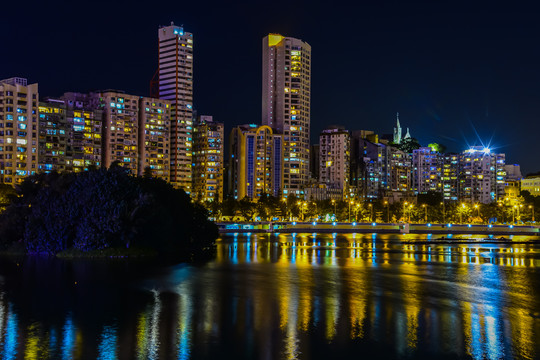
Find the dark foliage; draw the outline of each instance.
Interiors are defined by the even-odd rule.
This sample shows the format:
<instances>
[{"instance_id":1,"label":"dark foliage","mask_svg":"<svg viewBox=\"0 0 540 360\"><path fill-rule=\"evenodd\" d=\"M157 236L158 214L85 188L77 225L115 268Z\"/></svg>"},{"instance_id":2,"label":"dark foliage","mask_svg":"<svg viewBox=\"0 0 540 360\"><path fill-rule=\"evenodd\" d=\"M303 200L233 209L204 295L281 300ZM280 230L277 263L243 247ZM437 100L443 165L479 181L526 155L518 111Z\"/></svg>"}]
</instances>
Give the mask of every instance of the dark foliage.
<instances>
[{"instance_id":1,"label":"dark foliage","mask_svg":"<svg viewBox=\"0 0 540 360\"><path fill-rule=\"evenodd\" d=\"M87 251L111 248L127 248L134 247L152 249L163 255L182 256L201 253L208 249L212 249L217 235L217 227L207 219L208 214L204 208L193 204L183 190L174 189L171 185L162 180L145 177L134 177L129 175L120 167L112 167L108 170L97 170L76 174L70 173L61 175L56 173L42 174L27 178L16 190L18 195L0 216L0 246L8 247L17 242L23 242L28 253L40 253L55 254L68 249Z\"/></svg>"}]
</instances>

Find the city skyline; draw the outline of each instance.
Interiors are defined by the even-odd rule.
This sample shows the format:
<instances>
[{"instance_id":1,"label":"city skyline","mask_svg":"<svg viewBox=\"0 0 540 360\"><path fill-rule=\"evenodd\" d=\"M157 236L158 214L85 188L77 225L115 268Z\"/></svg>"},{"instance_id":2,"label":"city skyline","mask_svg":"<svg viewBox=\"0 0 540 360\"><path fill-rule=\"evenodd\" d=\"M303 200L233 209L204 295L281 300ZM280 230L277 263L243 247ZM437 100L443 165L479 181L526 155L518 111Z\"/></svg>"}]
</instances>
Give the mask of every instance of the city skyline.
<instances>
[{"instance_id":1,"label":"city skyline","mask_svg":"<svg viewBox=\"0 0 540 360\"><path fill-rule=\"evenodd\" d=\"M260 65L261 39L271 32L301 39L313 47L311 134L312 145L321 130L331 124L340 124L351 130L364 129L390 134L398 111L402 122L423 145L436 141L445 144L449 151L461 151L471 145L480 145L480 139L507 154L508 163L521 163L524 175L539 170L538 160L529 148L540 125L536 120L538 91L534 89L540 74L534 66L540 54L528 44L539 26L534 23L535 13L523 9L483 8L449 9L439 6L399 5L386 7L357 5L346 12L338 8L323 13L323 8L317 4L306 7L307 16L298 19L270 8L262 15L260 7L232 5L228 9L217 6L203 9L200 5L172 6L171 11L126 9L125 18L112 16L120 5L110 4L110 14L104 14L104 23L114 24L115 32L98 22L89 22L82 26L65 16L66 10L39 5L28 12L28 25L20 26L8 17L2 23L2 40L7 48L14 48L17 40L26 38L39 31L41 35L35 42L36 49L18 49L20 56L4 58L0 78L24 76L32 83L40 83L41 95L57 96L69 91L86 92L99 89L116 88L143 96L148 94L149 83L157 67L155 29L174 20L194 34L194 108L225 123L225 133L229 133L232 127L244 123L260 123L261 95ZM242 34L243 51L233 54L226 51L233 33ZM71 38L62 52L49 45L60 38ZM95 9L82 14L86 20L97 14ZM16 38L7 36L14 27L18 30ZM67 35L62 30L70 26L73 31Z\"/></svg>"}]
</instances>

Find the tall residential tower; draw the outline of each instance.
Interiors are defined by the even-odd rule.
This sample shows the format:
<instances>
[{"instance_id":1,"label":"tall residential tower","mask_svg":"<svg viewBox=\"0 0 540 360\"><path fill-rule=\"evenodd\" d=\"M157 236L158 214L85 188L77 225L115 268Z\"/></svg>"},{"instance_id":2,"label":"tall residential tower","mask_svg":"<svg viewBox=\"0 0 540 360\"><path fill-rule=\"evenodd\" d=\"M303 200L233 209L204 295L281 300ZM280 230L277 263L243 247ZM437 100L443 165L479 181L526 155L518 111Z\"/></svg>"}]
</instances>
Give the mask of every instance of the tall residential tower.
<instances>
[{"instance_id":1,"label":"tall residential tower","mask_svg":"<svg viewBox=\"0 0 540 360\"><path fill-rule=\"evenodd\" d=\"M309 179L309 157L310 109L311 67L311 46L299 39L282 36L278 34L270 34L263 39L262 100L262 124L273 128L276 133L283 134L284 147L283 196L291 194L301 195Z\"/></svg>"},{"instance_id":2,"label":"tall residential tower","mask_svg":"<svg viewBox=\"0 0 540 360\"><path fill-rule=\"evenodd\" d=\"M192 148L193 84L193 37L191 33L184 32L183 27L172 24L158 29L159 45L159 98L171 101L170 171L170 182L176 187L184 189L187 193L191 193L192 175Z\"/></svg>"}]
</instances>

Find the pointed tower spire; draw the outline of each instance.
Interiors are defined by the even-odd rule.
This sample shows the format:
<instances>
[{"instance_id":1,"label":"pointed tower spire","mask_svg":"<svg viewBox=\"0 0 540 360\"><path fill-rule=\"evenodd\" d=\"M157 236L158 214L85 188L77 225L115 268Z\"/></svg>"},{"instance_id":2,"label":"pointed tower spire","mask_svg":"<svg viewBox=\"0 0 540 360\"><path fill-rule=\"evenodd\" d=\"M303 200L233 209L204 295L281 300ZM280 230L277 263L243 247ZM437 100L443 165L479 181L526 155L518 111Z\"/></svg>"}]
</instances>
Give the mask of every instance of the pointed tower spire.
<instances>
[{"instance_id":1,"label":"pointed tower spire","mask_svg":"<svg viewBox=\"0 0 540 360\"><path fill-rule=\"evenodd\" d=\"M405 136L404 139L411 138L410 131L409 133L409 129L407 126L407 131Z\"/></svg>"},{"instance_id":2,"label":"pointed tower spire","mask_svg":"<svg viewBox=\"0 0 540 360\"><path fill-rule=\"evenodd\" d=\"M402 129L400 125L399 118L399 112L397 112L396 119L396 128L395 126L394 131L393 142L396 144L400 144L402 137Z\"/></svg>"}]
</instances>

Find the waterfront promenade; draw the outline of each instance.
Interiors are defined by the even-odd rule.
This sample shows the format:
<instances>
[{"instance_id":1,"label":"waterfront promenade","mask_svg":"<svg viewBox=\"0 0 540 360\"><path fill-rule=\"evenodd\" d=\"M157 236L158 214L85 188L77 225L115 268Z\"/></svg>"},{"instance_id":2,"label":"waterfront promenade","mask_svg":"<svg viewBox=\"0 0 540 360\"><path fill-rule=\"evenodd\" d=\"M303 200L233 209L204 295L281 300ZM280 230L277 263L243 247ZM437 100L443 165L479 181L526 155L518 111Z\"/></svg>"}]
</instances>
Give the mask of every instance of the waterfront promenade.
<instances>
[{"instance_id":1,"label":"waterfront promenade","mask_svg":"<svg viewBox=\"0 0 540 360\"><path fill-rule=\"evenodd\" d=\"M419 234L469 234L507 236L514 235L539 236L540 240L540 226L504 224L502 225L486 224L479 225L467 224L438 224L426 223L420 224L398 223L378 223L336 222L294 222L217 222L220 233L326 233L354 233Z\"/></svg>"}]
</instances>

